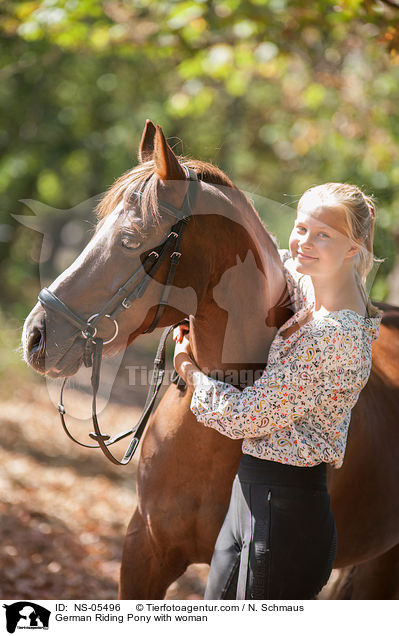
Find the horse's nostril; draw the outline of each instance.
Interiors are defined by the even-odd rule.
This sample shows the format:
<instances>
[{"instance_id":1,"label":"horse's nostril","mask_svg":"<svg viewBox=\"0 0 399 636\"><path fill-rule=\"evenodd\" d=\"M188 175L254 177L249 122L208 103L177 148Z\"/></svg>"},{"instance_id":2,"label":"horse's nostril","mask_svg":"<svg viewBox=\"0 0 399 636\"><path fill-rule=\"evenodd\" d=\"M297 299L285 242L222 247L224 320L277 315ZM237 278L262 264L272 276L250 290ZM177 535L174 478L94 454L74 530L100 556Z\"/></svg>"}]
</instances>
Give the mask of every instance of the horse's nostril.
<instances>
[{"instance_id":1,"label":"horse's nostril","mask_svg":"<svg viewBox=\"0 0 399 636\"><path fill-rule=\"evenodd\" d=\"M32 354L38 353L44 346L44 327L40 328L35 325L32 329L29 339L28 344L29 353Z\"/></svg>"},{"instance_id":2,"label":"horse's nostril","mask_svg":"<svg viewBox=\"0 0 399 636\"><path fill-rule=\"evenodd\" d=\"M39 321L34 325L32 325L29 331L29 335L27 341L27 349L25 359L34 369L40 373L45 373L45 352L46 348L45 327L44 322Z\"/></svg>"}]
</instances>

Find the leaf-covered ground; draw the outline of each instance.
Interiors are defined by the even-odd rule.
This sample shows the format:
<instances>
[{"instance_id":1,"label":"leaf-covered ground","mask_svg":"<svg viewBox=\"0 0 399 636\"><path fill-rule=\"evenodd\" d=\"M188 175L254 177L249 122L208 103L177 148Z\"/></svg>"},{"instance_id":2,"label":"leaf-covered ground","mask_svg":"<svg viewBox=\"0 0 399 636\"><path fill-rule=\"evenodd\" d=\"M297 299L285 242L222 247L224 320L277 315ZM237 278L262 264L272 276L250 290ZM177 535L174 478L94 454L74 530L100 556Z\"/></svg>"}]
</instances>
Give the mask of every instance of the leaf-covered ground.
<instances>
[{"instance_id":1,"label":"leaf-covered ground","mask_svg":"<svg viewBox=\"0 0 399 636\"><path fill-rule=\"evenodd\" d=\"M55 404L57 393L43 381L29 381L29 374L19 381L12 375L2 380L0 394L0 599L117 599L119 570L125 531L136 504L135 481L137 462L136 458L126 467L117 467L108 462L99 451L81 448L69 440L61 428ZM100 419L104 431L113 434L127 429L138 419L147 389L144 383L131 386L133 376L127 356L120 368L110 401ZM206 564L194 564L189 567L185 574L168 589L167 599L202 599L208 571ZM68 410L77 408L86 413L90 413L90 397L86 393L68 390L64 400ZM80 423L72 429L83 440L91 428L91 424ZM319 597L325 598L327 587ZM148 367L150 361L141 358Z\"/></svg>"},{"instance_id":2,"label":"leaf-covered ground","mask_svg":"<svg viewBox=\"0 0 399 636\"><path fill-rule=\"evenodd\" d=\"M56 410L50 399L45 383L33 383L16 387L0 401L0 599L116 599L124 533L135 504L135 462L124 468L111 466L97 451L82 449L68 440L60 426ZM193 599L202 598L208 567L204 565L193 565L168 591L168 598ZM105 423L112 421L115 430L125 430L132 417L137 418L140 409L112 404L107 407Z\"/></svg>"}]
</instances>

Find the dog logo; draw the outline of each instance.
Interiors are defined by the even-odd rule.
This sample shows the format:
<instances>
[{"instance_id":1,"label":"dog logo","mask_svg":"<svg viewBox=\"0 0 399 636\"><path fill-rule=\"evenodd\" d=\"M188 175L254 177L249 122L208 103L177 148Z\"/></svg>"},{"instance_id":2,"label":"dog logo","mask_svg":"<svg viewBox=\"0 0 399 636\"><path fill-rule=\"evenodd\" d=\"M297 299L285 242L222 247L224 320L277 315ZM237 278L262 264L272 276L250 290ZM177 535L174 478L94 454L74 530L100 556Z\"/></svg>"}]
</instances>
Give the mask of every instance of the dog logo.
<instances>
[{"instance_id":1,"label":"dog logo","mask_svg":"<svg viewBox=\"0 0 399 636\"><path fill-rule=\"evenodd\" d=\"M13 634L17 628L20 629L48 629L49 619L51 612L45 608L35 603L22 601L23 602L16 602L9 605L5 604L3 606L6 611L6 626L9 633Z\"/></svg>"}]
</instances>

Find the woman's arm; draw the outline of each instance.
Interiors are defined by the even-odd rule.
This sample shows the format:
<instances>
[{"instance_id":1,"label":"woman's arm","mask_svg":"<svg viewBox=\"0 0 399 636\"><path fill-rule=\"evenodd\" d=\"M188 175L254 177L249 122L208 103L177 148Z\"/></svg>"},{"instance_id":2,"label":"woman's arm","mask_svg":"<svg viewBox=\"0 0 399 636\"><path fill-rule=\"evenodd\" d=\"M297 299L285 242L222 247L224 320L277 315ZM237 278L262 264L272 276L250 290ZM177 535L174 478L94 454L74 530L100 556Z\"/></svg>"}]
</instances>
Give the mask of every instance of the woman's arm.
<instances>
[{"instance_id":1,"label":"woman's arm","mask_svg":"<svg viewBox=\"0 0 399 636\"><path fill-rule=\"evenodd\" d=\"M311 331L303 334L300 345L281 365L269 365L255 383L241 391L233 386L205 376L191 358L188 338L176 347L175 356L176 369L194 391L190 408L199 421L232 438L258 437L290 425L312 410L321 409L331 422L352 407L362 387L358 366L353 358L356 353L356 343L349 344L347 335L341 333L337 325L326 325L315 341ZM343 347L342 338L346 339Z\"/></svg>"}]
</instances>

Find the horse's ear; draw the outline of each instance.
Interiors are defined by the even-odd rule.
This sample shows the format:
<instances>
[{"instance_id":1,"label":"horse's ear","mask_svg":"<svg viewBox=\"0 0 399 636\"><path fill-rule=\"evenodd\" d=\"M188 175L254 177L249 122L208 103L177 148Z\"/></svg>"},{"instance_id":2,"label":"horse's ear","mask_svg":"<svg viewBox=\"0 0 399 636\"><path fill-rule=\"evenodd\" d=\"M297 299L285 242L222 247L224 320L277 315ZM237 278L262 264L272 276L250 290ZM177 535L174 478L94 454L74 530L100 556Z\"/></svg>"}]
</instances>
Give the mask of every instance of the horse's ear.
<instances>
[{"instance_id":1,"label":"horse's ear","mask_svg":"<svg viewBox=\"0 0 399 636\"><path fill-rule=\"evenodd\" d=\"M153 160L155 164L156 172L161 180L181 180L186 178L185 173L173 151L167 143L162 130L160 126L157 126L155 136Z\"/></svg>"},{"instance_id":2,"label":"horse's ear","mask_svg":"<svg viewBox=\"0 0 399 636\"><path fill-rule=\"evenodd\" d=\"M154 141L156 129L153 123L150 119L147 119L139 147L138 156L140 163L152 160L154 149Z\"/></svg>"}]
</instances>

